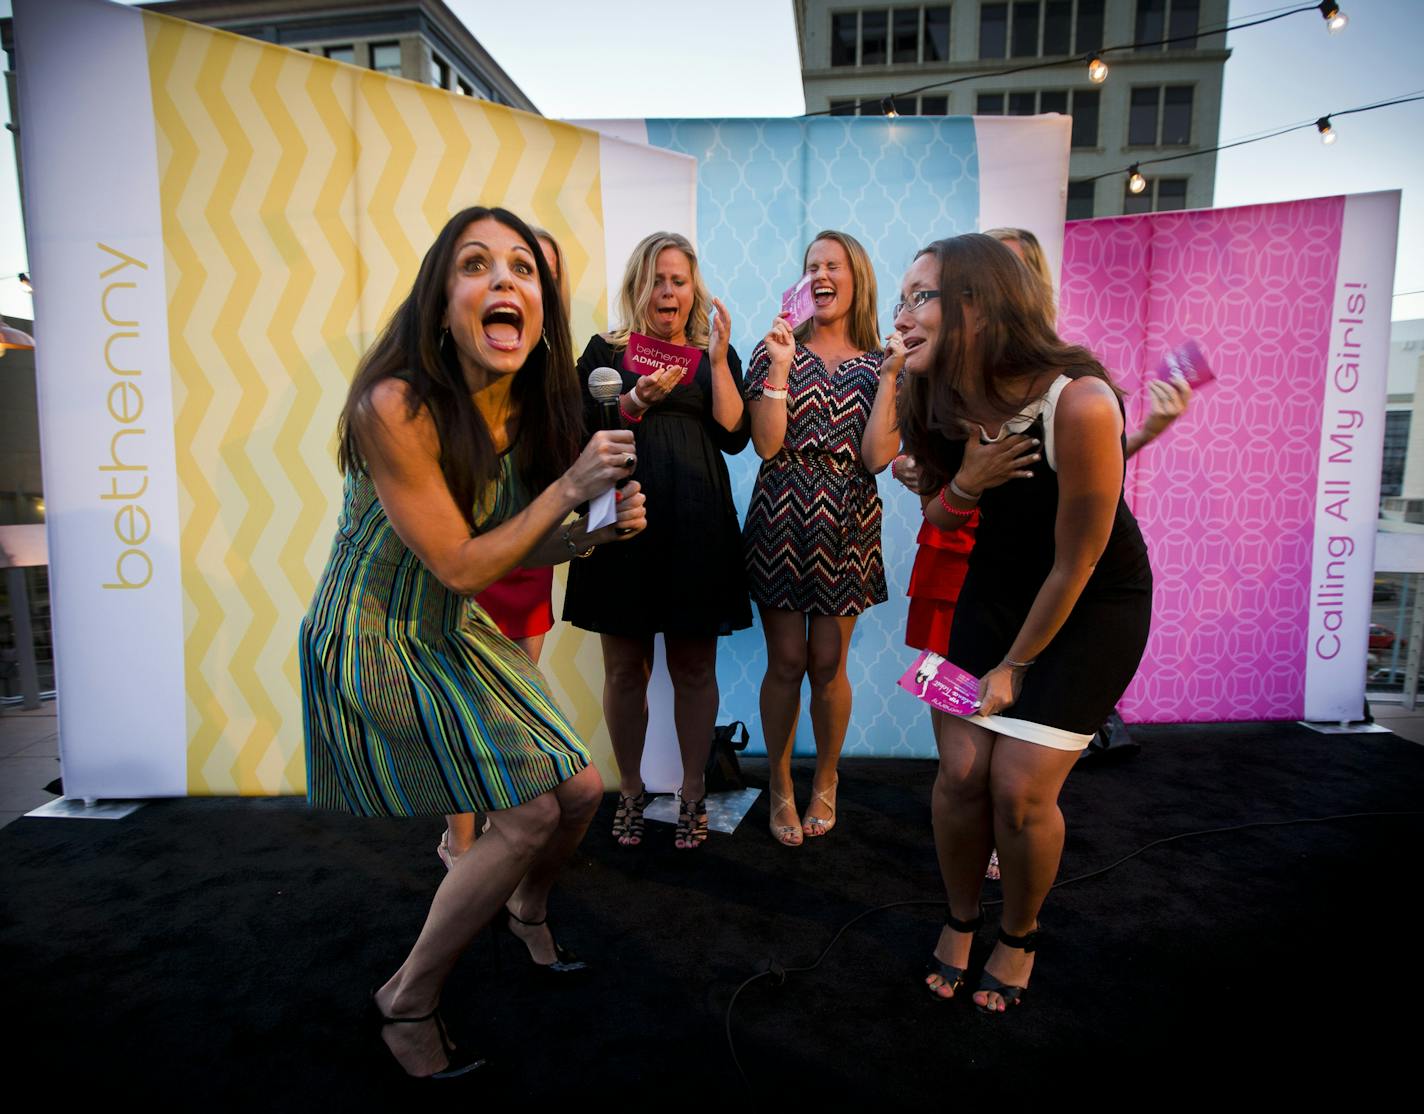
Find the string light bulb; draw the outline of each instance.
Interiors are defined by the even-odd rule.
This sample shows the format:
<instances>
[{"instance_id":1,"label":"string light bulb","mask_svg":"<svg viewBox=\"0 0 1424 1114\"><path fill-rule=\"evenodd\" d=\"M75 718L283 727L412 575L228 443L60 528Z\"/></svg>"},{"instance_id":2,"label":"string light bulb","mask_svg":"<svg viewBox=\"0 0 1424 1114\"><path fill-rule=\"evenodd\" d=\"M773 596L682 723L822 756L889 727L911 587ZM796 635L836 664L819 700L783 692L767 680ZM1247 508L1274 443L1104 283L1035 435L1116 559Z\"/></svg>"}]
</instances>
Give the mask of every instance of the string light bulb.
<instances>
[{"instance_id":1,"label":"string light bulb","mask_svg":"<svg viewBox=\"0 0 1424 1114\"><path fill-rule=\"evenodd\" d=\"M1338 137L1331 124L1329 116L1318 118L1315 124L1320 135L1321 142L1326 145L1330 145L1335 143Z\"/></svg>"},{"instance_id":2,"label":"string light bulb","mask_svg":"<svg viewBox=\"0 0 1424 1114\"><path fill-rule=\"evenodd\" d=\"M33 285L30 277L27 273L21 272L17 277L22 287L28 292L33 292Z\"/></svg>"},{"instance_id":3,"label":"string light bulb","mask_svg":"<svg viewBox=\"0 0 1424 1114\"><path fill-rule=\"evenodd\" d=\"M1321 0L1319 7L1323 18L1326 22L1327 30L1330 34L1336 34L1344 30L1348 24L1348 17L1341 10L1338 4L1330 0Z\"/></svg>"},{"instance_id":4,"label":"string light bulb","mask_svg":"<svg viewBox=\"0 0 1424 1114\"><path fill-rule=\"evenodd\" d=\"M1139 169L1139 164L1133 163L1129 169L1128 190L1134 194L1139 194L1143 193L1147 186L1147 181L1141 173Z\"/></svg>"},{"instance_id":5,"label":"string light bulb","mask_svg":"<svg viewBox=\"0 0 1424 1114\"><path fill-rule=\"evenodd\" d=\"M1101 84L1106 81L1109 71L1108 65L1102 60L1101 56L1095 53L1088 58L1088 72L1089 80L1095 84Z\"/></svg>"},{"instance_id":6,"label":"string light bulb","mask_svg":"<svg viewBox=\"0 0 1424 1114\"><path fill-rule=\"evenodd\" d=\"M883 115L892 119L896 118L900 115L896 109L892 97L886 97L882 98L881 105Z\"/></svg>"}]
</instances>

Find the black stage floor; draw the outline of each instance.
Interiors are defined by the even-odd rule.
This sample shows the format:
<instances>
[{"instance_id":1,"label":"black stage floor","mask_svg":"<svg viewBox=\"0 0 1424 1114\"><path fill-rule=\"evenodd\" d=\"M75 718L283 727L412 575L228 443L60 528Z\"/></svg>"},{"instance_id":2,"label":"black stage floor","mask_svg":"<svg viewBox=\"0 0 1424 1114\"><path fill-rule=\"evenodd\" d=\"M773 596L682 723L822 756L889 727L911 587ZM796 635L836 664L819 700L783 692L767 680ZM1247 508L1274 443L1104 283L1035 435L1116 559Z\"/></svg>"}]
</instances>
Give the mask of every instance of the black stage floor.
<instances>
[{"instance_id":1,"label":"black stage floor","mask_svg":"<svg viewBox=\"0 0 1424 1114\"><path fill-rule=\"evenodd\" d=\"M893 1109L934 1108L959 1100L1166 1103L1187 1099L1318 1099L1337 1085L1365 1095L1413 1077L1421 976L1414 913L1424 827L1420 817L1362 818L1205 835L1156 847L1105 874L1055 890L1044 911L1045 941L1026 1003L1003 1018L981 1018L967 1001L937 1003L920 986L919 971L935 940L940 913L928 814L931 762L853 759L842 764L839 827L796 851L770 841L764 796L739 830L690 855L673 851L670 827L652 823L643 848L625 852L609 839L610 796L554 901L560 938L597 967L568 988L534 976L507 939L500 964L487 937L464 958L445 994L450 1027L498 1061L499 1072L459 1084L409 1088L360 1021L366 989L393 969L413 938L440 873L437 821L365 821L309 811L295 800L188 800L153 803L122 822L22 819L0 832L0 931L10 1091L106 1102L122 1096L156 1109L402 1109L436 1100L544 1102L581 1097L620 1109L794 1104L821 1112L873 1101ZM1063 794L1069 834L1061 878L1088 874L1163 836L1259 821L1424 808L1424 749L1389 735L1321 736L1291 724L1141 728L1142 753L1130 762L1076 770ZM731 1024L750 1090L731 1061L724 1025L732 993L771 956L786 967L809 964L847 920L884 902L928 902L871 914L850 927L816 971L752 983L740 994ZM997 919L993 909L974 956L982 963Z\"/></svg>"}]
</instances>

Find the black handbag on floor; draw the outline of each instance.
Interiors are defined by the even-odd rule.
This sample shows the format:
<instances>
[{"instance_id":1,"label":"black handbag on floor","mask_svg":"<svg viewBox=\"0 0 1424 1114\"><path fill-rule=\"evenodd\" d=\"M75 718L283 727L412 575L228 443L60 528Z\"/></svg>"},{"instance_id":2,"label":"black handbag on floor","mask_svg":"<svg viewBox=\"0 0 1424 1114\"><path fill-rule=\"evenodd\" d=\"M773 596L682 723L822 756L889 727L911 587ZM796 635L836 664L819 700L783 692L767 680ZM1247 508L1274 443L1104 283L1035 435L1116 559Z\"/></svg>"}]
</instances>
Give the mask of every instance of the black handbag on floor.
<instances>
[{"instance_id":1,"label":"black handbag on floor","mask_svg":"<svg viewBox=\"0 0 1424 1114\"><path fill-rule=\"evenodd\" d=\"M705 791L710 792L721 792L742 789L746 787L737 756L749 743L749 734L743 721L734 721L729 724L716 726L705 772Z\"/></svg>"}]
</instances>

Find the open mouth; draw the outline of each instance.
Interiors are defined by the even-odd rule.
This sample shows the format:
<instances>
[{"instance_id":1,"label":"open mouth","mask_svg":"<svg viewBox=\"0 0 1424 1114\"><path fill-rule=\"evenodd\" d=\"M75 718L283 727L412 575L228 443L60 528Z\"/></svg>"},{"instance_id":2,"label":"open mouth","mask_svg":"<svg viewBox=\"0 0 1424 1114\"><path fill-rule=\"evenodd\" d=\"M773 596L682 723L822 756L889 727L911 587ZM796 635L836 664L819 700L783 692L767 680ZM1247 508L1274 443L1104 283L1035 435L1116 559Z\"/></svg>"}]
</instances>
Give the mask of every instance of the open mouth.
<instances>
[{"instance_id":1,"label":"open mouth","mask_svg":"<svg viewBox=\"0 0 1424 1114\"><path fill-rule=\"evenodd\" d=\"M836 291L833 286L826 284L817 284L812 290L814 302L817 308L823 308L831 304L835 300Z\"/></svg>"},{"instance_id":2,"label":"open mouth","mask_svg":"<svg viewBox=\"0 0 1424 1114\"><path fill-rule=\"evenodd\" d=\"M678 311L678 307L676 305L659 307L654 311L655 319L665 325L672 325L676 320Z\"/></svg>"},{"instance_id":3,"label":"open mouth","mask_svg":"<svg viewBox=\"0 0 1424 1114\"><path fill-rule=\"evenodd\" d=\"M494 348L504 351L518 350L522 339L523 316L518 307L511 303L497 303L486 310L481 322L485 340Z\"/></svg>"},{"instance_id":4,"label":"open mouth","mask_svg":"<svg viewBox=\"0 0 1424 1114\"><path fill-rule=\"evenodd\" d=\"M924 345L925 341L923 337L912 337L903 338L903 344L905 352L907 356L918 348Z\"/></svg>"}]
</instances>

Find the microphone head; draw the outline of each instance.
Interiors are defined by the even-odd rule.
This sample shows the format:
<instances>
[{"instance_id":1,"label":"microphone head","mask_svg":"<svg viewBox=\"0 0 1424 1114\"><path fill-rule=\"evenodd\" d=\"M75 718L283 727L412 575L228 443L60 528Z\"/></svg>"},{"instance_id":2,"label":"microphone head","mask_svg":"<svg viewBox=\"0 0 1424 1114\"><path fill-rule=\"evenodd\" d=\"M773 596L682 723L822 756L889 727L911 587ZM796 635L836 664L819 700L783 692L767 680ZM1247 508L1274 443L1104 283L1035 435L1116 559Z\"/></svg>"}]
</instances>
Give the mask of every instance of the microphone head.
<instances>
[{"instance_id":1,"label":"microphone head","mask_svg":"<svg viewBox=\"0 0 1424 1114\"><path fill-rule=\"evenodd\" d=\"M614 369L607 367L598 367L591 371L587 380L590 393L597 402L609 402L616 401L622 390L622 379L620 373Z\"/></svg>"}]
</instances>

